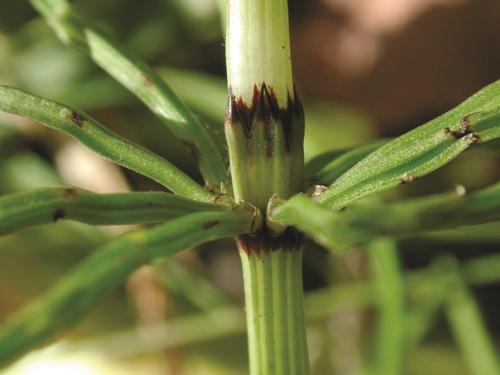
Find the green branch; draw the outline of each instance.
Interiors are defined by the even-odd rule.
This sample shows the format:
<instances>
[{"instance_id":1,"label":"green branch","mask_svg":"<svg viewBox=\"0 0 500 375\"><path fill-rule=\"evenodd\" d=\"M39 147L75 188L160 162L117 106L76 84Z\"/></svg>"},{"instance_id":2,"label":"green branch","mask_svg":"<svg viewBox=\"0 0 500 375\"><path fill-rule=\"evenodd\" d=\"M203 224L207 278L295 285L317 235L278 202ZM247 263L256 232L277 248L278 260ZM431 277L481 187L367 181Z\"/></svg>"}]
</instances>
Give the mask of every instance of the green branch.
<instances>
[{"instance_id":1,"label":"green branch","mask_svg":"<svg viewBox=\"0 0 500 375\"><path fill-rule=\"evenodd\" d=\"M486 142L500 137L500 80L483 89L454 109L427 123L386 144L362 160L341 176L326 190L316 199L334 208L341 208L366 195L402 184L411 182L416 178L423 176L437 169L456 157L473 144Z\"/></svg>"},{"instance_id":2,"label":"green branch","mask_svg":"<svg viewBox=\"0 0 500 375\"><path fill-rule=\"evenodd\" d=\"M182 300L186 300L193 306L200 310L207 312L230 304L230 298L226 296L223 292L208 280L203 273L198 271L198 269L194 270L174 260L170 259L154 265L153 272L156 280L160 283L165 286L169 294Z\"/></svg>"},{"instance_id":3,"label":"green branch","mask_svg":"<svg viewBox=\"0 0 500 375\"><path fill-rule=\"evenodd\" d=\"M224 206L216 205L194 201L163 192L107 194L96 194L81 189L65 188L46 188L0 196L0 235L8 234L24 228L36 225L54 222L60 219L67 219L95 225L106 225L137 224L161 222L174 219L181 216L202 211L223 211L228 209Z\"/></svg>"},{"instance_id":4,"label":"green branch","mask_svg":"<svg viewBox=\"0 0 500 375\"><path fill-rule=\"evenodd\" d=\"M217 4L221 21L221 24L224 31L225 31L227 20L227 0L217 0Z\"/></svg>"},{"instance_id":5,"label":"green branch","mask_svg":"<svg viewBox=\"0 0 500 375\"><path fill-rule=\"evenodd\" d=\"M179 349L214 340L236 335L242 335L245 331L245 317L242 309L233 305L228 305L207 311L188 314L173 318L157 323L136 327L116 333L108 334L102 337L91 338L82 342L70 343L69 349L73 351L96 352L115 358L129 358L170 349Z\"/></svg>"},{"instance_id":6,"label":"green branch","mask_svg":"<svg viewBox=\"0 0 500 375\"><path fill-rule=\"evenodd\" d=\"M198 160L200 169L209 187L219 189L221 184L228 182L228 174L224 159L207 127L195 116L158 75L135 55L114 43L99 30L82 18L66 0L31 0L32 5L44 16L63 42L83 50L103 69L140 99L187 147Z\"/></svg>"},{"instance_id":7,"label":"green branch","mask_svg":"<svg viewBox=\"0 0 500 375\"><path fill-rule=\"evenodd\" d=\"M285 202L275 204L270 213L272 222L276 225L284 226L288 225L295 226L320 244L330 249L347 250L354 245L364 243L374 237L387 236L393 236L400 237L421 232L489 222L500 220L500 183L474 193L461 196L455 193L451 194L444 194L409 200L396 203L365 207L361 206L349 208L343 212L335 211L303 195L297 195Z\"/></svg>"},{"instance_id":8,"label":"green branch","mask_svg":"<svg viewBox=\"0 0 500 375\"><path fill-rule=\"evenodd\" d=\"M85 340L81 343L72 344L71 348L75 350L92 349L112 356L129 357L171 348L177 348L245 332L244 311L228 304L214 306L211 310L173 319L147 327L128 329L121 332ZM377 302L377 294L373 283L366 282L349 282L318 290L307 292L304 297L306 319L311 322L330 317L333 311L359 310L375 306ZM428 304L430 298L434 299L438 295L440 308L444 302L444 298L449 292L443 287L436 288L437 280L441 280L443 273L433 267L415 271L406 275L404 279L405 284L408 288L408 299L421 305ZM483 256L466 262L461 267L468 283L472 285L482 285L500 281L500 255ZM406 339L414 330L411 324L416 323L414 319L407 321ZM474 275L468 276L471 267L478 272L485 269L481 278ZM412 306L411 313L418 307ZM426 330L430 327L426 325Z\"/></svg>"},{"instance_id":9,"label":"green branch","mask_svg":"<svg viewBox=\"0 0 500 375\"><path fill-rule=\"evenodd\" d=\"M407 315L406 324L406 344L407 350L411 350L423 340L439 317L438 313L445 307L448 314L452 313L450 309L461 310L460 303L454 304L454 302L463 302L464 292L470 297L469 287L500 283L500 254L492 254L478 257L459 264L453 257L440 257L433 261L429 267L408 273L405 277L405 281L412 307ZM465 310L472 311L477 308L471 305L476 303L472 300L463 305ZM454 300L455 293L459 296L458 300ZM472 335L478 335L477 331ZM471 313L477 317L476 313Z\"/></svg>"},{"instance_id":10,"label":"green branch","mask_svg":"<svg viewBox=\"0 0 500 375\"><path fill-rule=\"evenodd\" d=\"M254 219L253 212L243 210L230 212L205 212L188 215L157 227L151 230L137 231L119 238L93 253L49 291L20 311L0 327L0 365L5 365L54 337L60 332L74 323L99 302L104 295L119 286L131 272L141 265L162 257L172 256L184 249L215 239L247 233L253 231Z\"/></svg>"},{"instance_id":11,"label":"green branch","mask_svg":"<svg viewBox=\"0 0 500 375\"><path fill-rule=\"evenodd\" d=\"M152 152L123 138L107 129L91 117L81 112L47 99L32 95L16 89L0 85L0 110L6 112L26 117L41 123L47 127L61 131L76 139L98 154L120 165L144 175L156 181L177 194L186 196L201 201L213 201L213 195L207 191L185 174L169 162Z\"/></svg>"},{"instance_id":12,"label":"green branch","mask_svg":"<svg viewBox=\"0 0 500 375\"><path fill-rule=\"evenodd\" d=\"M368 253L373 270L377 299L377 323L375 335L375 361L373 365L373 374L386 375L397 375L401 373L404 354L405 324L405 314L406 316L404 281L402 269L399 260L398 250L393 240L383 238L369 244Z\"/></svg>"},{"instance_id":13,"label":"green branch","mask_svg":"<svg viewBox=\"0 0 500 375\"><path fill-rule=\"evenodd\" d=\"M447 295L445 312L450 327L471 371L475 375L496 375L500 373L500 364L495 351L495 347L482 318L478 305L460 273L459 264L454 258L446 258L441 260L444 264L448 276L447 280L449 293Z\"/></svg>"},{"instance_id":14,"label":"green branch","mask_svg":"<svg viewBox=\"0 0 500 375\"><path fill-rule=\"evenodd\" d=\"M344 173L356 165L360 161L371 153L379 148L388 142L388 140L383 139L377 140L366 145L346 150L335 150L326 152L318 155L305 164L306 181L309 183L320 184L331 184Z\"/></svg>"},{"instance_id":15,"label":"green branch","mask_svg":"<svg viewBox=\"0 0 500 375\"><path fill-rule=\"evenodd\" d=\"M460 195L455 192L399 201L395 203L366 207L354 207L345 211L345 217L349 225L355 228L364 228L370 231L375 235L381 235L404 236L425 231L431 231L484 223L500 220L500 182L490 187L468 194Z\"/></svg>"}]
</instances>

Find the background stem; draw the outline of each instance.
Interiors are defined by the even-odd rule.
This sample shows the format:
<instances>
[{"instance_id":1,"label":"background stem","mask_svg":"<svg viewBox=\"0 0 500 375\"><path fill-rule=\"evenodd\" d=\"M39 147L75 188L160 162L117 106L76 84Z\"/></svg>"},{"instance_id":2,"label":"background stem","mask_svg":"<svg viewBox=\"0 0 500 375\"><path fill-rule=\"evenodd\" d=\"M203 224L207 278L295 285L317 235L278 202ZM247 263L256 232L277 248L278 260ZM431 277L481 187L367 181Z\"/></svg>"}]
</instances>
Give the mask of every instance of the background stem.
<instances>
[{"instance_id":1,"label":"background stem","mask_svg":"<svg viewBox=\"0 0 500 375\"><path fill-rule=\"evenodd\" d=\"M396 245L394 240L385 238L373 241L370 245L368 251L375 279L375 284L378 301L377 303L378 311L377 317L375 359L371 373L375 375L396 375L401 374L404 349L405 327L405 308L404 281Z\"/></svg>"}]
</instances>

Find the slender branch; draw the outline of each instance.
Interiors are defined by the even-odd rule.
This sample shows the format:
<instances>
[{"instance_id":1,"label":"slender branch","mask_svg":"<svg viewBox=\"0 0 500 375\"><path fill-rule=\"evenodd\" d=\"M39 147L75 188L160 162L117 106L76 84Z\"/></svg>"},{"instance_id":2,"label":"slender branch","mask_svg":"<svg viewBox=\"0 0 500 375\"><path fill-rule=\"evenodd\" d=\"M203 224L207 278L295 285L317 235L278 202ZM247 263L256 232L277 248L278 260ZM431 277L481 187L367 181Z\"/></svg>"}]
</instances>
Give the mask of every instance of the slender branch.
<instances>
[{"instance_id":1,"label":"slender branch","mask_svg":"<svg viewBox=\"0 0 500 375\"><path fill-rule=\"evenodd\" d=\"M495 375L500 373L500 366L494 344L483 321L479 307L471 292L465 283L462 276L459 272L459 266L457 261L453 258L442 259L448 271L448 276L449 292L446 299L446 316L456 340L462 352L471 371L475 375Z\"/></svg>"},{"instance_id":2,"label":"slender branch","mask_svg":"<svg viewBox=\"0 0 500 375\"><path fill-rule=\"evenodd\" d=\"M221 183L227 183L228 179L227 168L224 159L207 127L195 116L160 77L134 54L113 42L99 30L81 17L67 0L31 0L32 5L44 16L63 42L83 50L103 69L140 99L189 149L198 160L200 169L210 189L219 189Z\"/></svg>"},{"instance_id":3,"label":"slender branch","mask_svg":"<svg viewBox=\"0 0 500 375\"><path fill-rule=\"evenodd\" d=\"M185 316L169 319L163 322L130 329L100 337L93 338L77 343L71 344L70 349L76 351L95 351L101 353L108 357L128 358L173 348L177 349L192 345L230 336L245 333L245 317L241 308L229 305L200 313L193 313Z\"/></svg>"},{"instance_id":4,"label":"slender branch","mask_svg":"<svg viewBox=\"0 0 500 375\"><path fill-rule=\"evenodd\" d=\"M346 150L335 150L326 152L318 155L306 163L305 167L306 181L316 184L331 184L344 173L353 167L364 158L388 142L386 139L380 139L365 145Z\"/></svg>"},{"instance_id":5,"label":"slender branch","mask_svg":"<svg viewBox=\"0 0 500 375\"><path fill-rule=\"evenodd\" d=\"M32 95L16 89L0 85L0 110L32 119L46 126L66 133L79 141L98 154L120 165L144 175L158 182L177 194L186 196L201 201L213 201L213 195L207 191L185 174L169 162L152 152L123 138L107 129L91 117L81 112L47 99Z\"/></svg>"},{"instance_id":6,"label":"slender branch","mask_svg":"<svg viewBox=\"0 0 500 375\"><path fill-rule=\"evenodd\" d=\"M335 211L324 206L303 195L297 195L282 204L278 202L271 206L271 220L277 225L293 225L321 244L330 249L349 250L353 245L363 243L376 236L405 236L421 232L489 222L500 220L500 183L485 189L471 194L459 195L457 193L432 196L376 206L356 207L349 208L344 212Z\"/></svg>"},{"instance_id":7,"label":"slender branch","mask_svg":"<svg viewBox=\"0 0 500 375\"><path fill-rule=\"evenodd\" d=\"M417 296L409 296L419 300L414 302L412 307L407 313L404 323L406 327L404 349L410 351L417 347L431 330L437 319L440 317L439 312L441 312L444 306L446 295L449 291L446 288L436 287L436 283L439 278L433 278L434 285L426 290L423 297L419 295L418 291L414 293Z\"/></svg>"},{"instance_id":8,"label":"slender branch","mask_svg":"<svg viewBox=\"0 0 500 375\"><path fill-rule=\"evenodd\" d=\"M75 350L91 349L109 355L121 357L129 357L175 347L186 346L235 334L241 334L246 330L243 310L230 305L221 305L212 310L172 319L163 323L156 324L145 329L130 329L114 334L93 338L71 345ZM370 282L349 282L318 290L307 292L304 297L306 319L311 322L330 317L333 312L340 311L365 309L376 305L377 301L376 287ZM405 275L404 283L408 290L409 299L421 305L429 305L429 298L433 299L438 295L438 306L442 306L449 291L436 282L443 277L443 272L435 267L414 271ZM466 262L460 266L468 283L472 285L482 285L500 281L500 275L498 271L500 264L500 255L483 256ZM415 333L412 324L416 322L411 314L407 320L407 339L413 340L409 345L415 345L429 327L429 323L419 334L419 338L409 337ZM475 276L484 269L482 278ZM411 313L418 307L412 306ZM471 267L474 271L469 277ZM434 303L430 308L434 310Z\"/></svg>"},{"instance_id":9,"label":"slender branch","mask_svg":"<svg viewBox=\"0 0 500 375\"><path fill-rule=\"evenodd\" d=\"M182 250L210 240L251 232L254 228L254 213L248 209L229 212L206 212L191 214L149 230L139 231L121 237L93 253L49 291L17 313L0 328L0 365L5 365L47 341L82 317L87 312L108 292L118 287L132 271L141 265L162 257L172 256Z\"/></svg>"},{"instance_id":10,"label":"slender branch","mask_svg":"<svg viewBox=\"0 0 500 375\"><path fill-rule=\"evenodd\" d=\"M68 188L47 188L5 195L0 197L0 236L31 226L54 222L61 219L67 219L95 225L109 225L155 223L174 219L181 216L202 211L220 212L229 210L226 206L216 205L194 201L166 193L159 192L141 193L97 194L80 189Z\"/></svg>"},{"instance_id":11,"label":"slender branch","mask_svg":"<svg viewBox=\"0 0 500 375\"><path fill-rule=\"evenodd\" d=\"M219 11L221 22L222 27L224 31L225 31L227 20L227 0L217 0L217 4Z\"/></svg>"},{"instance_id":12,"label":"slender branch","mask_svg":"<svg viewBox=\"0 0 500 375\"><path fill-rule=\"evenodd\" d=\"M405 247L413 248L412 244L414 244L431 248L435 246L443 248L449 248L456 245L465 246L481 244L500 245L500 234L497 230L499 222L495 221L491 222L477 225L467 226L466 230L460 227L456 228L441 230L418 233L414 235L405 236L405 238L400 241Z\"/></svg>"},{"instance_id":13,"label":"slender branch","mask_svg":"<svg viewBox=\"0 0 500 375\"><path fill-rule=\"evenodd\" d=\"M230 304L230 298L228 297L205 277L202 273L191 270L179 262L170 259L159 264L155 264L153 271L156 279L165 286L169 293L188 301L192 305L200 310L208 312Z\"/></svg>"},{"instance_id":14,"label":"slender branch","mask_svg":"<svg viewBox=\"0 0 500 375\"><path fill-rule=\"evenodd\" d=\"M334 208L341 208L366 195L402 184L412 182L415 178L423 176L437 169L456 157L473 144L487 142L500 137L500 80L483 89L454 109L388 143L365 158L341 176L325 191L317 197L318 201L325 203Z\"/></svg>"},{"instance_id":15,"label":"slender branch","mask_svg":"<svg viewBox=\"0 0 500 375\"><path fill-rule=\"evenodd\" d=\"M400 264L397 250L394 240L384 238L372 242L367 248L374 274L377 298L377 320L375 350L374 374L385 375L397 375L401 373L404 353L404 341L406 332L405 319L406 312L405 303L405 295L403 273Z\"/></svg>"},{"instance_id":16,"label":"slender branch","mask_svg":"<svg viewBox=\"0 0 500 375\"><path fill-rule=\"evenodd\" d=\"M161 77L168 81L173 90L177 93L196 114L200 115L208 120L207 126L210 130L216 143L225 159L228 159L226 139L224 133L224 118L226 109L227 91L227 84L224 78L204 72L191 70L159 66L156 70Z\"/></svg>"},{"instance_id":17,"label":"slender branch","mask_svg":"<svg viewBox=\"0 0 500 375\"><path fill-rule=\"evenodd\" d=\"M412 302L412 309L408 312L406 320L406 346L409 351L421 342L439 317L438 313L449 304L452 303L454 293L462 294L465 288L484 285L493 284L500 282L500 254L494 254L477 257L459 264L455 259L448 257L440 257L433 261L430 266L406 274L405 281L409 298ZM457 303L453 309L462 309ZM464 308L470 310L470 306ZM466 294L470 294L467 290Z\"/></svg>"},{"instance_id":18,"label":"slender branch","mask_svg":"<svg viewBox=\"0 0 500 375\"><path fill-rule=\"evenodd\" d=\"M492 222L500 219L500 182L487 188L468 194L464 194L455 192L451 193L434 195L413 199L403 200L395 203L379 206L354 208L345 212L347 220L352 227L366 228L380 235L387 235L404 236L420 232L452 228L465 225L471 225Z\"/></svg>"}]
</instances>

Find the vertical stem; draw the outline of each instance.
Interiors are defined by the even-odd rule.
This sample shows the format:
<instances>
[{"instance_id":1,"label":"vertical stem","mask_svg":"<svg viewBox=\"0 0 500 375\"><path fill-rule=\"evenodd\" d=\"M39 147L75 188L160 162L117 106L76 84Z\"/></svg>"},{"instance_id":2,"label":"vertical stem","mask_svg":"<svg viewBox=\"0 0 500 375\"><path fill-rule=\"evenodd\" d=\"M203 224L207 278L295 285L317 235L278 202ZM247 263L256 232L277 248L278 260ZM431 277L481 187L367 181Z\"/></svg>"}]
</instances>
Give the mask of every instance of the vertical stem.
<instances>
[{"instance_id":1,"label":"vertical stem","mask_svg":"<svg viewBox=\"0 0 500 375\"><path fill-rule=\"evenodd\" d=\"M228 0L228 10L226 42L226 54L229 95L225 123L225 128L235 200L248 202L264 213L273 194L285 199L302 190L304 161L303 152L304 122L303 109L294 89L291 67L287 0ZM294 230L288 229L278 235L269 228L267 219L260 231L251 236L243 236L237 239L243 266L248 330L251 375L306 375L309 371L303 309L303 298L301 264L301 238Z\"/></svg>"},{"instance_id":2,"label":"vertical stem","mask_svg":"<svg viewBox=\"0 0 500 375\"><path fill-rule=\"evenodd\" d=\"M302 269L302 249L296 248L292 249L280 248L270 251L266 249L260 253L254 248L252 252L240 251L243 268L247 317L250 365L250 373L257 375L303 375L309 373L309 368L305 332L303 308Z\"/></svg>"},{"instance_id":3,"label":"vertical stem","mask_svg":"<svg viewBox=\"0 0 500 375\"><path fill-rule=\"evenodd\" d=\"M378 299L378 309L376 335L375 362L372 371L373 374L380 375L397 375L402 373L402 363L404 351L405 325L404 281L396 246L393 239L379 239L372 242L369 247L369 254L374 273Z\"/></svg>"},{"instance_id":4,"label":"vertical stem","mask_svg":"<svg viewBox=\"0 0 500 375\"><path fill-rule=\"evenodd\" d=\"M269 199L274 193L285 198L301 190L304 164L303 157L304 118L302 106L294 89L291 71L287 0L228 0L228 18L226 42L226 53L229 96L225 123L234 193L237 201L244 200L253 204L264 212Z\"/></svg>"}]
</instances>

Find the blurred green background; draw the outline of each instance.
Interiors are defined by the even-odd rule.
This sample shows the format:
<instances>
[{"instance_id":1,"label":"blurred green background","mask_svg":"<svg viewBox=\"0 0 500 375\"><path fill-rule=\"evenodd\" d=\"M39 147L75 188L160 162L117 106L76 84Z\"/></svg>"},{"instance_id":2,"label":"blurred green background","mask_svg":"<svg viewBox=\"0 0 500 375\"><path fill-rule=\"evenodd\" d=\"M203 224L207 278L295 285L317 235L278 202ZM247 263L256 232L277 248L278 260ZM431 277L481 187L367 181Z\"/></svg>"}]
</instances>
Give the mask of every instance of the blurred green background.
<instances>
[{"instance_id":1,"label":"blurred green background","mask_svg":"<svg viewBox=\"0 0 500 375\"><path fill-rule=\"evenodd\" d=\"M496 0L413 0L301 1L290 1L293 60L296 83L306 111L306 159L328 150L364 144L375 138L396 136L446 111L500 76L500 3ZM33 355L6 372L10 374L246 374L247 368L240 264L234 245L229 241L215 243L136 272L123 289L106 297L100 306L56 345ZM192 157L141 103L107 76L84 55L62 45L26 1L2 1L0 7L0 82L57 100L86 111L118 133L157 152L199 179ZM75 0L80 11L151 64L200 117L221 131L226 99L223 33L217 0ZM341 259L310 242L306 244L304 274L309 320L308 333L313 374L361 374L373 356L378 312L368 288L376 283L363 249L355 249ZM430 307L443 296L432 296L433 281L416 282L423 269L435 275L438 256L448 254L463 264L487 255L499 265L500 223L403 239L397 243L405 272L405 299L408 305L431 309L420 323L424 327L404 354L404 375L470 374L465 350L443 309ZM69 138L19 118L0 114L0 194L44 186L74 185L98 192L161 189L154 182L97 158ZM47 288L95 247L130 228L98 228L72 223L59 223L26 230L0 239L0 321ZM452 190L459 184L472 191L497 182L500 176L499 143L472 150L430 176L370 199L387 200ZM465 290L483 317L488 332L497 343L500 338L499 285L495 280Z\"/></svg>"}]
</instances>

